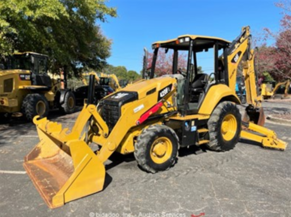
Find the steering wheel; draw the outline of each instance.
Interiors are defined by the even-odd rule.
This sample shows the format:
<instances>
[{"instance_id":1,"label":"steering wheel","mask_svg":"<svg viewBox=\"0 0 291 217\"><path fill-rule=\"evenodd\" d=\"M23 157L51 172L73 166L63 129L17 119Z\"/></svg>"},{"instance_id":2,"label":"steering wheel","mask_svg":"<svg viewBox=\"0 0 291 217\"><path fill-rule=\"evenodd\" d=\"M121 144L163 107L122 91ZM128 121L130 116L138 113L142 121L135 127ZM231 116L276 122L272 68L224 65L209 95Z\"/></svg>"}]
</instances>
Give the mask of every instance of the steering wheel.
<instances>
[{"instance_id":1,"label":"steering wheel","mask_svg":"<svg viewBox=\"0 0 291 217\"><path fill-rule=\"evenodd\" d=\"M215 78L215 73L213 72L209 74L208 78L208 82L212 82ZM213 77L213 78L212 79L212 77Z\"/></svg>"}]
</instances>

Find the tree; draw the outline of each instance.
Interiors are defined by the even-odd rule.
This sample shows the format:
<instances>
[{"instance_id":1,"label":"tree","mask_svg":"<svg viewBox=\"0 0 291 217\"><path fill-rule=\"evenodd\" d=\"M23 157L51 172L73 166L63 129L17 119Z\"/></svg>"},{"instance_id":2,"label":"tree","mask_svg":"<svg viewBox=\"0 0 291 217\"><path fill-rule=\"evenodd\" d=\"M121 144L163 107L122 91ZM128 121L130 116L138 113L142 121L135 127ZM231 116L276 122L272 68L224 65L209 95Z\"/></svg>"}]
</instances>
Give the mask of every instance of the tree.
<instances>
[{"instance_id":1,"label":"tree","mask_svg":"<svg viewBox=\"0 0 291 217\"><path fill-rule=\"evenodd\" d=\"M135 71L131 70L127 71L126 67L122 66L118 66L116 67L111 65L107 65L104 69L104 72L108 74L115 74L117 76L119 80L124 79L122 80L127 80L128 82L132 82L137 80L141 78L141 75L139 74Z\"/></svg>"},{"instance_id":2,"label":"tree","mask_svg":"<svg viewBox=\"0 0 291 217\"><path fill-rule=\"evenodd\" d=\"M55 69L66 66L77 72L79 68L87 68L100 69L106 64L106 58L110 56L110 51L111 41L104 36L96 22L105 22L107 16L116 17L116 9L107 7L104 0L34 0L30 1L8 0L2 0L0 3L0 53L5 55L13 53L15 51L33 51L46 54L52 59L51 66Z\"/></svg>"},{"instance_id":3,"label":"tree","mask_svg":"<svg viewBox=\"0 0 291 217\"><path fill-rule=\"evenodd\" d=\"M264 35L263 42L258 51L256 55L257 57L257 65L260 73L267 71L277 80L283 80L291 78L291 22L291 16L289 15L291 11L291 2L289 1L280 2L275 5L284 11L281 21L281 30L277 33L272 32L269 28L264 28ZM276 42L271 46L267 46L266 39L272 39Z\"/></svg>"},{"instance_id":4,"label":"tree","mask_svg":"<svg viewBox=\"0 0 291 217\"><path fill-rule=\"evenodd\" d=\"M130 70L127 72L127 80L131 81L135 81L141 78L140 73L139 75L136 71Z\"/></svg>"}]
</instances>

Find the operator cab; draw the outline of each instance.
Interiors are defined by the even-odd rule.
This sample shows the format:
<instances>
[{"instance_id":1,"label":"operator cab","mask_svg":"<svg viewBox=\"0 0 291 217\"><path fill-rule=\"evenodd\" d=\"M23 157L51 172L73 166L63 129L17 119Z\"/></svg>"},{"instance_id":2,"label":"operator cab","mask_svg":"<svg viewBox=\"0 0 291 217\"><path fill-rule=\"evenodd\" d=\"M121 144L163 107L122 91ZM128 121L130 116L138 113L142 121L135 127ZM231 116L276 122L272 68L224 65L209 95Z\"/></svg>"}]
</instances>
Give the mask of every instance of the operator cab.
<instances>
[{"instance_id":1,"label":"operator cab","mask_svg":"<svg viewBox=\"0 0 291 217\"><path fill-rule=\"evenodd\" d=\"M9 56L2 62L2 66L4 70L25 70L30 71L30 78L32 85L43 86L45 86L44 89L50 89L51 87L51 78L48 76L47 71L47 67L48 57L45 55L32 52L25 52L23 53L16 53L11 56Z\"/></svg>"},{"instance_id":2,"label":"operator cab","mask_svg":"<svg viewBox=\"0 0 291 217\"><path fill-rule=\"evenodd\" d=\"M227 58L225 50L229 47L229 42L219 38L201 36L189 35L183 35L176 39L165 41L158 41L151 46L154 50L152 63L149 74L149 78L153 78L156 76L171 76L176 78L178 82L177 93L177 106L179 111L182 115L193 114L197 113L210 86L221 83L228 84L227 65L225 62ZM212 59L213 68L211 67L212 72L206 72L201 66L201 62L206 62L202 59ZM165 71L161 65L163 65L159 61L160 56L162 60L172 58L172 66L171 70ZM202 52L205 58L197 58Z\"/></svg>"}]
</instances>

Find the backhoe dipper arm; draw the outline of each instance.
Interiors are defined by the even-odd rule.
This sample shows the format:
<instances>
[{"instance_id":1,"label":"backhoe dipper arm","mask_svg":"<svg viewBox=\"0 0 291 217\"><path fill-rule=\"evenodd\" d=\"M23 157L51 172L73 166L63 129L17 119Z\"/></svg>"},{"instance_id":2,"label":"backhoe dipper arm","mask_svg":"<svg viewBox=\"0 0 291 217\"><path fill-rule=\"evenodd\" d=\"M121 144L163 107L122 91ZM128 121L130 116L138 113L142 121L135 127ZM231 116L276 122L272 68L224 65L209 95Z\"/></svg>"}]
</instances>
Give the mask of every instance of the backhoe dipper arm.
<instances>
[{"instance_id":1,"label":"backhoe dipper arm","mask_svg":"<svg viewBox=\"0 0 291 217\"><path fill-rule=\"evenodd\" d=\"M228 73L228 77L229 87L234 90L235 90L236 79L239 67L242 66L243 70L242 71L242 75L244 76L246 89L246 95L247 103L255 107L261 107L260 102L263 98L257 94L256 81L256 77L254 67L254 52L251 48L251 39L250 28L251 27L247 26L242 28L242 33L232 42L227 50Z\"/></svg>"},{"instance_id":2,"label":"backhoe dipper arm","mask_svg":"<svg viewBox=\"0 0 291 217\"><path fill-rule=\"evenodd\" d=\"M230 46L227 51L228 53L227 59L228 63L229 77L229 85L235 92L235 85L237 72L241 63L242 69L242 73L245 79L246 95L247 103L249 104L246 109L246 113L243 119L243 125L241 133L241 137L248 140L257 142L261 143L263 147L273 148L277 149L282 150L286 149L287 145L286 143L278 139L275 132L264 127L263 127L265 120L263 109L261 106L262 96L258 94L257 90L256 75L254 65L254 50L251 49L251 37L250 30L249 26L242 28L242 32L240 36L234 40Z\"/></svg>"}]
</instances>

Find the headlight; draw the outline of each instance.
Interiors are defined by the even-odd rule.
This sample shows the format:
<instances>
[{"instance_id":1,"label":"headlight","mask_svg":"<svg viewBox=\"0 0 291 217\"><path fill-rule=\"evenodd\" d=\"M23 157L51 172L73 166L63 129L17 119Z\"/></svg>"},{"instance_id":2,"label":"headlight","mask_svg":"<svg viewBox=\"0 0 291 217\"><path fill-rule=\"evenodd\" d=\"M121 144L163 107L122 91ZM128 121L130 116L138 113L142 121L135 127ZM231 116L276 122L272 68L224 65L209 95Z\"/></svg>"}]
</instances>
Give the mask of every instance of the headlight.
<instances>
[{"instance_id":1,"label":"headlight","mask_svg":"<svg viewBox=\"0 0 291 217\"><path fill-rule=\"evenodd\" d=\"M180 44L185 42L189 42L190 40L190 38L188 37L184 37L186 38L180 38L178 39L178 43L180 43Z\"/></svg>"}]
</instances>

